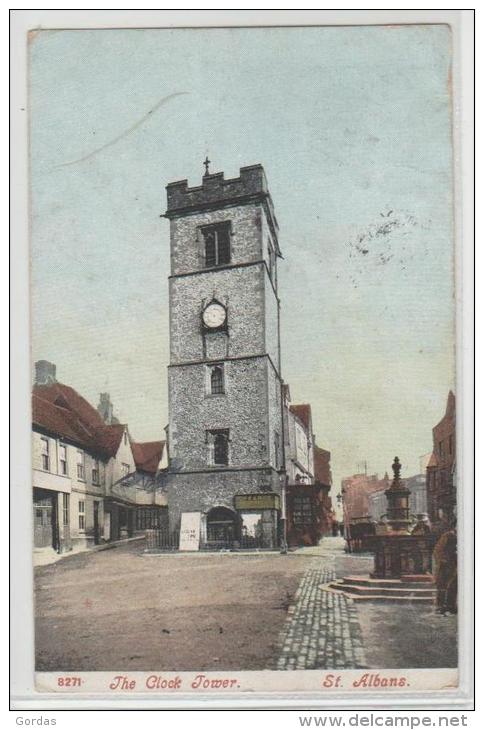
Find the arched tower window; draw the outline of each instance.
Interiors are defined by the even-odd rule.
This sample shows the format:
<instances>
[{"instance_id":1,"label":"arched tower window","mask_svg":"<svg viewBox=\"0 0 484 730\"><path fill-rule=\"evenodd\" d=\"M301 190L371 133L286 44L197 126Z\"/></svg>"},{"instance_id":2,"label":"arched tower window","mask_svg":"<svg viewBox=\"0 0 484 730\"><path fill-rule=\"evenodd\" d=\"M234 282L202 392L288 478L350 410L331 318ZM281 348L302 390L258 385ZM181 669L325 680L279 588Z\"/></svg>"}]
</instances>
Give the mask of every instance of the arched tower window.
<instances>
[{"instance_id":1,"label":"arched tower window","mask_svg":"<svg viewBox=\"0 0 484 730\"><path fill-rule=\"evenodd\" d=\"M210 384L211 394L224 394L224 381L223 368L220 366L216 366L212 368L210 376Z\"/></svg>"}]
</instances>

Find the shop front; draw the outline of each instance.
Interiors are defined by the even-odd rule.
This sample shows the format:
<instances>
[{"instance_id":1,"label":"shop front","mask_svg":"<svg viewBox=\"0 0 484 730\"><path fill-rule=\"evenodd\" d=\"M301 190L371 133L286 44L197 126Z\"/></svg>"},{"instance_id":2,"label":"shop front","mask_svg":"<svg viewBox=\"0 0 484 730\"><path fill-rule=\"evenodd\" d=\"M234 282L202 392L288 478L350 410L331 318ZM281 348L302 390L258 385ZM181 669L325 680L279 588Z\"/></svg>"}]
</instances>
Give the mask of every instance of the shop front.
<instances>
[{"instance_id":1,"label":"shop front","mask_svg":"<svg viewBox=\"0 0 484 730\"><path fill-rule=\"evenodd\" d=\"M292 547L317 545L324 533L326 522L324 505L322 499L323 489L317 485L299 483L286 486L287 539L288 545Z\"/></svg>"},{"instance_id":2,"label":"shop front","mask_svg":"<svg viewBox=\"0 0 484 730\"><path fill-rule=\"evenodd\" d=\"M240 538L241 546L245 548L278 548L280 543L280 496L274 492L262 492L251 494L243 494L234 496L234 506L240 523Z\"/></svg>"},{"instance_id":3,"label":"shop front","mask_svg":"<svg viewBox=\"0 0 484 730\"><path fill-rule=\"evenodd\" d=\"M104 540L108 542L126 539L133 536L135 530L136 518L136 505L124 502L118 499L107 497L104 503Z\"/></svg>"},{"instance_id":4,"label":"shop front","mask_svg":"<svg viewBox=\"0 0 484 730\"><path fill-rule=\"evenodd\" d=\"M71 483L70 479L38 470L33 470L33 521L34 533L33 537L34 549L38 550L47 549L52 549L60 553L68 551L72 549L70 529L70 501Z\"/></svg>"}]
</instances>

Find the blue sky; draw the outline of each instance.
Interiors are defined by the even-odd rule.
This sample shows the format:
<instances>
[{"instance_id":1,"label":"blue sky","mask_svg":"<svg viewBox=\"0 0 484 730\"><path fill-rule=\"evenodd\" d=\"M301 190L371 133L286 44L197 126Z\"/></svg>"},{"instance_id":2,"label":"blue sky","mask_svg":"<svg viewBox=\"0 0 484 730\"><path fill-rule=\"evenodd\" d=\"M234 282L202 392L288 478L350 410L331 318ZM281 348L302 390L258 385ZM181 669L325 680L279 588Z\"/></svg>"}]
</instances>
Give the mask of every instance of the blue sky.
<instances>
[{"instance_id":1,"label":"blue sky","mask_svg":"<svg viewBox=\"0 0 484 730\"><path fill-rule=\"evenodd\" d=\"M371 471L384 472L398 453L406 475L419 472L419 457L431 449L431 428L443 415L448 390L454 386L452 164L450 97L451 35L447 26L420 26L175 30L114 30L40 31L31 39L32 355L56 362L59 380L75 387L95 404L102 389L110 392L118 415L139 441L161 438L167 418L168 308L169 226L160 215L165 209L165 184L183 178L200 185L206 153L212 161L211 170L237 177L240 166L263 163L280 225L283 373L295 402L311 402L317 442L331 451L335 481L354 472L364 459ZM161 99L179 93L158 107Z\"/></svg>"}]
</instances>

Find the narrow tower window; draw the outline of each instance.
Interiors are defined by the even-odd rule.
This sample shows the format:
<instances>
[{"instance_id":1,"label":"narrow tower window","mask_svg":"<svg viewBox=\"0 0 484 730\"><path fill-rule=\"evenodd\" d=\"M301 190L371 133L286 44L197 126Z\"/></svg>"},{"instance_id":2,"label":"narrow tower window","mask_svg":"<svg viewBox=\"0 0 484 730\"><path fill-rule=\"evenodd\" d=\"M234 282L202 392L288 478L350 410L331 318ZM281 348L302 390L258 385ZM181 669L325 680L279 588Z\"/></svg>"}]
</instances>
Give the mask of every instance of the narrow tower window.
<instances>
[{"instance_id":1,"label":"narrow tower window","mask_svg":"<svg viewBox=\"0 0 484 730\"><path fill-rule=\"evenodd\" d=\"M212 395L220 394L224 394L224 377L223 370L222 366L216 366L212 368L210 376L210 391Z\"/></svg>"},{"instance_id":2,"label":"narrow tower window","mask_svg":"<svg viewBox=\"0 0 484 730\"><path fill-rule=\"evenodd\" d=\"M214 463L217 465L228 465L228 438L226 434L219 433L215 436L214 441Z\"/></svg>"},{"instance_id":3,"label":"narrow tower window","mask_svg":"<svg viewBox=\"0 0 484 730\"><path fill-rule=\"evenodd\" d=\"M204 227L202 230L205 242L205 266L210 267L224 265L230 263L230 222L226 222Z\"/></svg>"},{"instance_id":4,"label":"narrow tower window","mask_svg":"<svg viewBox=\"0 0 484 730\"><path fill-rule=\"evenodd\" d=\"M208 452L209 464L219 466L229 465L229 431L225 429L222 430L218 429L217 430L206 431L206 442L208 446Z\"/></svg>"}]
</instances>

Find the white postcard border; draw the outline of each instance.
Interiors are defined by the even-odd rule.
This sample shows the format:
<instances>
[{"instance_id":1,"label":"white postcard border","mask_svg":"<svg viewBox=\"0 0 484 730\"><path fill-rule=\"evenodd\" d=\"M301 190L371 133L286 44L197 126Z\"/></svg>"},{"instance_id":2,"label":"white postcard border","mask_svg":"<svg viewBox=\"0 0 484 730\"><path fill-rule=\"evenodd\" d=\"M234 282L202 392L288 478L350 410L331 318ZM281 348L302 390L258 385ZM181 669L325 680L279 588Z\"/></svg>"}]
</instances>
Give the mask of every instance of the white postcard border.
<instances>
[{"instance_id":1,"label":"white postcard border","mask_svg":"<svg viewBox=\"0 0 484 730\"><path fill-rule=\"evenodd\" d=\"M30 548L32 533L30 491L24 488L30 481L30 370L29 323L28 176L26 30L31 28L155 27L198 27L231 25L339 25L405 23L447 23L453 28L455 63L454 132L456 176L457 319L458 323L457 392L461 407L458 420L461 448L459 456L460 484L466 483L466 490L460 489L459 518L469 526L473 520L473 422L473 240L472 219L473 163L472 120L473 98L473 11L439 10L221 11L47 10L13 10L12 19L12 193L12 293L13 297L12 326L15 336L12 340L12 477L11 481L12 507L11 527L13 564L12 575L12 701L14 709L108 709L170 707L202 705L212 707L345 707L392 707L412 708L467 709L472 708L473 652L473 532L468 530L460 532L459 573L461 577L459 592L459 687L450 689L392 693L366 692L355 697L331 691L323 696L312 689L301 698L301 691L288 691L282 688L270 695L250 688L250 699L243 693L227 698L222 695L183 695L178 698L117 695L114 703L112 696L63 694L36 691L34 687L32 559ZM263 672L280 677L296 672ZM420 670L435 674L446 670ZM240 676L260 673L239 671ZM466 441L462 438L465 425Z\"/></svg>"}]
</instances>

